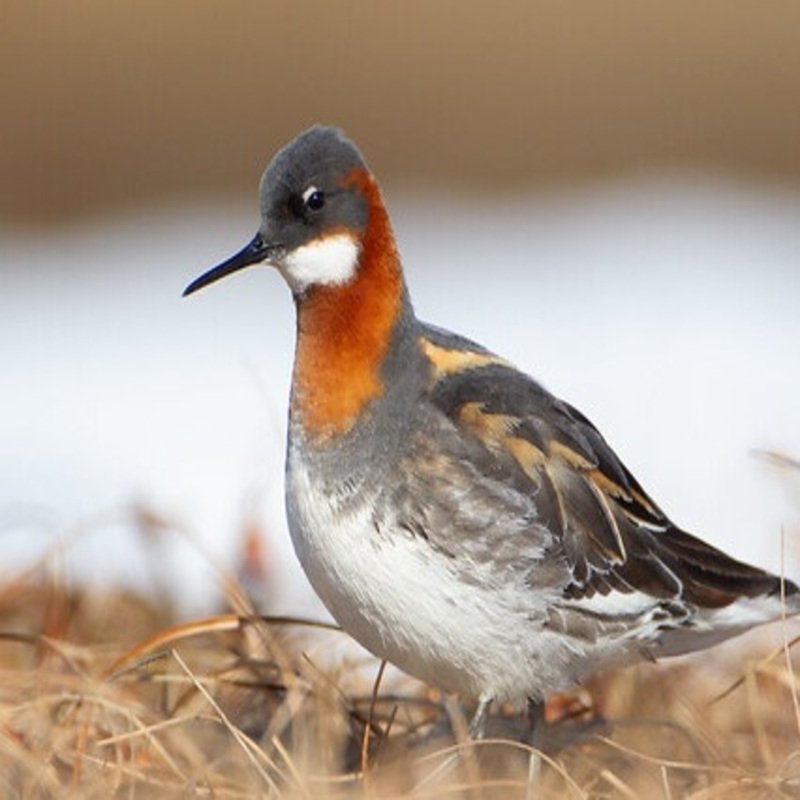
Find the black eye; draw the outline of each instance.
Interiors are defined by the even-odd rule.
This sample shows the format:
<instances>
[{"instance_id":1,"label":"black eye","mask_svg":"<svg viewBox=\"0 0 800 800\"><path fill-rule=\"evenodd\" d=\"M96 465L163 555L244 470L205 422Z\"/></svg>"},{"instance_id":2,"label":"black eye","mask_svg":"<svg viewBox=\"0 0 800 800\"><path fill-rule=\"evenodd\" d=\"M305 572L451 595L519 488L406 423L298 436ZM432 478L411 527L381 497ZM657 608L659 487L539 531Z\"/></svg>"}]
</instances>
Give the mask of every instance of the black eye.
<instances>
[{"instance_id":1,"label":"black eye","mask_svg":"<svg viewBox=\"0 0 800 800\"><path fill-rule=\"evenodd\" d=\"M323 192L319 190L315 190L311 192L304 198L306 207L312 211L316 211L322 208L325 203L325 196Z\"/></svg>"}]
</instances>

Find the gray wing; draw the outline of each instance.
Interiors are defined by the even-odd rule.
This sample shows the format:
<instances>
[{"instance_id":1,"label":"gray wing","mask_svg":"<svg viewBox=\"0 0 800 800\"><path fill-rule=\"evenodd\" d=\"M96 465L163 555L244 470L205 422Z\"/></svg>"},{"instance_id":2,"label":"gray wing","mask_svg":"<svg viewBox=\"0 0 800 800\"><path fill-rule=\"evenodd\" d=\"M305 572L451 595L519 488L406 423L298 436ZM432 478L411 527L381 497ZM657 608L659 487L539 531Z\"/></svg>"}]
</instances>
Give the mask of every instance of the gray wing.
<instances>
[{"instance_id":1,"label":"gray wing","mask_svg":"<svg viewBox=\"0 0 800 800\"><path fill-rule=\"evenodd\" d=\"M649 497L587 418L498 357L463 339L426 326L419 344L428 362L428 424L437 428L435 440L445 446L433 446L434 437L415 444L412 454L418 476L407 479L424 481L426 491L407 501L409 527L444 551L481 550L477 540L486 541L486 558L521 559L521 568L534 567L530 581L557 585L565 601L618 592L640 592L667 603L673 599L704 609L722 608L741 598L780 594L780 580L769 573L740 562L676 527ZM797 587L787 582L786 593L797 593ZM435 498L426 505L421 497Z\"/></svg>"},{"instance_id":2,"label":"gray wing","mask_svg":"<svg viewBox=\"0 0 800 800\"><path fill-rule=\"evenodd\" d=\"M566 559L552 557L555 544L553 534L541 517L536 499L526 486L517 470L497 459L479 442L465 436L441 413L430 408L423 416L423 430L407 443L406 455L397 463L391 501L381 506L392 509L393 523L410 535L424 538L443 556L452 560L464 580L476 579L479 572L482 585L499 584L516 578L550 586L560 585L569 577Z\"/></svg>"}]
</instances>

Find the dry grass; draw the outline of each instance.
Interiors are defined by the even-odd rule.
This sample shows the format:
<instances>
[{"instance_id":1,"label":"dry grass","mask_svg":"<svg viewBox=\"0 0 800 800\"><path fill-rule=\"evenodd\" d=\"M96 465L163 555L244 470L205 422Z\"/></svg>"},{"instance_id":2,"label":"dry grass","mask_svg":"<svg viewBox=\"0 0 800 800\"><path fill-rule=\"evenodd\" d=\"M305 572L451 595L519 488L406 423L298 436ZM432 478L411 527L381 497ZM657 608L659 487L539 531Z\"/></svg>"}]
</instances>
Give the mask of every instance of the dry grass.
<instances>
[{"instance_id":1,"label":"dry grass","mask_svg":"<svg viewBox=\"0 0 800 800\"><path fill-rule=\"evenodd\" d=\"M344 633L294 620L258 618L235 580L222 577L230 613L179 625L158 591L149 598L128 592L66 588L45 558L40 565L0 585L0 798L284 797L289 798L673 798L800 798L800 720L797 664L791 664L798 624L788 621L689 659L627 669L594 680L578 693L551 699L543 754L526 745L526 722L512 709L502 709L490 721L486 742L466 742L464 714L454 701L347 648ZM148 536L165 525L139 510L135 520Z\"/></svg>"},{"instance_id":2,"label":"dry grass","mask_svg":"<svg viewBox=\"0 0 800 800\"><path fill-rule=\"evenodd\" d=\"M344 635L277 621L246 620L232 614L173 628L164 610L141 597L119 592L100 596L60 591L29 578L4 587L0 599L0 796L6 797L334 797L604 797L723 798L798 797L800 793L800 728L793 703L795 679L782 646L767 653L761 636L759 655L731 645L714 662L735 663L735 670L697 659L677 665L649 665L608 675L574 696L550 703L547 751L539 758L520 740L523 722L509 710L494 719L490 734L499 737L477 745L457 742L450 731L462 727L457 708L452 727L441 698L413 680L394 678L394 686L378 686L379 664L341 659L333 668L319 666L307 651ZM459 745L467 756L435 771Z\"/></svg>"}]
</instances>

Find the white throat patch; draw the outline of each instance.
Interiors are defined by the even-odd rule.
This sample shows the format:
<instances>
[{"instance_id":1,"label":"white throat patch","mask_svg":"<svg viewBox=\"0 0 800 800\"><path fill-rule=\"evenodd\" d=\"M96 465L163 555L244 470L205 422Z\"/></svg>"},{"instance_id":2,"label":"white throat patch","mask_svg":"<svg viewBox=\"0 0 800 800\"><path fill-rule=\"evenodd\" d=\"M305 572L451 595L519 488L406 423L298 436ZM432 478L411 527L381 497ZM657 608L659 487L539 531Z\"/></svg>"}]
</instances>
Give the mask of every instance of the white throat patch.
<instances>
[{"instance_id":1,"label":"white throat patch","mask_svg":"<svg viewBox=\"0 0 800 800\"><path fill-rule=\"evenodd\" d=\"M340 285L348 282L355 274L359 255L359 246L353 237L345 233L341 233L322 238L297 248L286 255L283 260L283 272L292 289L297 293L313 285Z\"/></svg>"}]
</instances>

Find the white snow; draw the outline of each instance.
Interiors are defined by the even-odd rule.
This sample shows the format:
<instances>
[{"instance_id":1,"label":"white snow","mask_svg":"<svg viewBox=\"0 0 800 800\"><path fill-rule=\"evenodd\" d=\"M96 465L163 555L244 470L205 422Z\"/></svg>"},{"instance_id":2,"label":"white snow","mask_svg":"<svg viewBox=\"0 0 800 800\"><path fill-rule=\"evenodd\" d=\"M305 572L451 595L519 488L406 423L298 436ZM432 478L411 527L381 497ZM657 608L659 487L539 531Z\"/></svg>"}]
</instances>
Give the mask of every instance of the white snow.
<instances>
[{"instance_id":1,"label":"white snow","mask_svg":"<svg viewBox=\"0 0 800 800\"><path fill-rule=\"evenodd\" d=\"M404 195L384 186L418 315L480 341L528 371L591 418L648 490L678 524L740 557L779 570L781 525L786 525L788 552L797 523L800 488L749 455L752 448L777 448L800 457L800 194L708 178L648 178L566 193L513 196L491 205L445 195ZM282 493L285 416L294 332L293 308L288 291L275 271L254 267L184 300L180 292L189 281L248 241L258 225L256 201L249 205L167 207L81 227L40 232L0 229L0 576L31 562L58 535L83 532L68 549L70 570L87 579L148 581L154 568L170 575L187 613L207 608L220 598L214 572L178 538L148 556L123 510L138 500L184 526L222 563L232 559L244 517L255 514L270 534L276 606L280 611L318 613L318 606L295 561L285 528ZM797 579L800 566L789 559L787 571Z\"/></svg>"}]
</instances>

